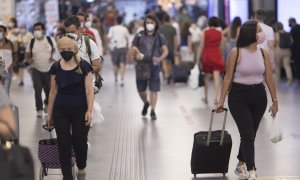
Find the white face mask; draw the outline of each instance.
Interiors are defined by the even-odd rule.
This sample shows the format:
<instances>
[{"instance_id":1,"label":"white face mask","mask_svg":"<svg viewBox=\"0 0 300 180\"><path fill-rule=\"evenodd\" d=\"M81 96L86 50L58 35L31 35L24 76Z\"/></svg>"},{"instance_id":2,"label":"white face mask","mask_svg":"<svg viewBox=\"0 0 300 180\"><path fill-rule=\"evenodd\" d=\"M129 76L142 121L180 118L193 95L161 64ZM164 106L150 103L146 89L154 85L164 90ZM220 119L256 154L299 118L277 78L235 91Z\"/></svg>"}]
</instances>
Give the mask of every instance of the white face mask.
<instances>
[{"instance_id":1,"label":"white face mask","mask_svg":"<svg viewBox=\"0 0 300 180\"><path fill-rule=\"evenodd\" d=\"M42 31L38 30L36 31L34 31L34 37L37 38L41 38L43 34Z\"/></svg>"},{"instance_id":2,"label":"white face mask","mask_svg":"<svg viewBox=\"0 0 300 180\"><path fill-rule=\"evenodd\" d=\"M85 23L85 25L88 29L89 28L92 26L92 22L90 21L89 21Z\"/></svg>"},{"instance_id":3,"label":"white face mask","mask_svg":"<svg viewBox=\"0 0 300 180\"><path fill-rule=\"evenodd\" d=\"M20 33L25 34L26 33L26 29L20 29Z\"/></svg>"},{"instance_id":4,"label":"white face mask","mask_svg":"<svg viewBox=\"0 0 300 180\"><path fill-rule=\"evenodd\" d=\"M147 24L146 23L146 27L147 31L154 31L155 27L155 24L149 24L151 23Z\"/></svg>"},{"instance_id":5,"label":"white face mask","mask_svg":"<svg viewBox=\"0 0 300 180\"><path fill-rule=\"evenodd\" d=\"M84 23L81 23L80 27L83 28L84 28Z\"/></svg>"},{"instance_id":6,"label":"white face mask","mask_svg":"<svg viewBox=\"0 0 300 180\"><path fill-rule=\"evenodd\" d=\"M3 33L4 32L0 32L0 40L2 40L4 38Z\"/></svg>"}]
</instances>

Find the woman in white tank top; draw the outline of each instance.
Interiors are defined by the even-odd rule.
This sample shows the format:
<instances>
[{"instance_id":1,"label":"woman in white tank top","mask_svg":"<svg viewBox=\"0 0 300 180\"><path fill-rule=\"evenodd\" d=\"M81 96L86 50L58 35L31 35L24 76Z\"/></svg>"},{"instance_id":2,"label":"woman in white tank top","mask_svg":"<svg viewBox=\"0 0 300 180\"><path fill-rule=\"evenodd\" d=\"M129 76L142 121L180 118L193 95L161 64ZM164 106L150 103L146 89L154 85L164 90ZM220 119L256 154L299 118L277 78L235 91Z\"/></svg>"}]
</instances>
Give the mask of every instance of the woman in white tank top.
<instances>
[{"instance_id":1,"label":"woman in white tank top","mask_svg":"<svg viewBox=\"0 0 300 180\"><path fill-rule=\"evenodd\" d=\"M239 176L239 179L257 180L255 161L255 149L254 144L256 135L259 125L267 106L267 97L263 81L265 81L267 85L272 98L272 105L269 111L275 116L278 110L278 103L275 86L272 74L272 70L269 56L266 50L258 48L258 45L264 41L264 35L259 24L255 21L248 21L242 25L238 39L236 48L231 51L227 58L227 65L226 72L222 86L220 99L215 111L222 113L226 96L228 93L228 105L231 113L237 125L241 139L238 157L239 162L234 172Z\"/></svg>"}]
</instances>

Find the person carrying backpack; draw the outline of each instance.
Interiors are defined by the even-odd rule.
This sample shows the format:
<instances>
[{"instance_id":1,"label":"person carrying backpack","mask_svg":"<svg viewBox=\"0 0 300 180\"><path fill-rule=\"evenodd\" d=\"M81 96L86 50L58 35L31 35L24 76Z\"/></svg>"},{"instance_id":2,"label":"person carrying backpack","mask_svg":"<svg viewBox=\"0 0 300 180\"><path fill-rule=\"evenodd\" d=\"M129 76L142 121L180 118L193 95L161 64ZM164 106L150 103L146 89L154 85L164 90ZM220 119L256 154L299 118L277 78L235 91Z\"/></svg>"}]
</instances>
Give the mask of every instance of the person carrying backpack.
<instances>
[{"instance_id":1,"label":"person carrying backpack","mask_svg":"<svg viewBox=\"0 0 300 180\"><path fill-rule=\"evenodd\" d=\"M7 37L7 33L8 29L6 25L0 22L0 83L2 83L7 93L9 94L10 90L11 80L12 82L13 67L16 63L17 59L16 52L16 48L12 42Z\"/></svg>"},{"instance_id":2,"label":"person carrying backpack","mask_svg":"<svg viewBox=\"0 0 300 180\"><path fill-rule=\"evenodd\" d=\"M69 16L65 21L64 23L65 29L66 34L64 36L72 37L77 41L77 45L79 50L78 54L80 58L84 59L86 61L90 64L91 64L93 69L93 73L97 73L100 71L102 62L100 50L98 49L97 45L89 36L82 34L80 30L81 26L81 22L77 16L73 15L74 16ZM54 54L54 59L56 60L60 60L61 56L59 52Z\"/></svg>"},{"instance_id":3,"label":"person carrying backpack","mask_svg":"<svg viewBox=\"0 0 300 180\"><path fill-rule=\"evenodd\" d=\"M275 64L276 62L275 70L276 76L278 81L280 81L281 73L281 66L283 65L285 72L287 80L287 84L289 85L291 84L293 79L290 61L291 59L291 51L290 46L291 48L292 40L291 35L287 32L284 31L282 23L279 22L275 24L275 48L276 46L275 53Z\"/></svg>"},{"instance_id":4,"label":"person carrying backpack","mask_svg":"<svg viewBox=\"0 0 300 180\"><path fill-rule=\"evenodd\" d=\"M155 111L157 100L157 92L160 91L160 79L159 74L161 70L160 64L162 60L166 58L168 54L168 49L166 40L164 36L158 32L159 26L159 22L156 16L150 14L145 17L144 24L144 29L146 30L138 34L134 38L132 45L133 53L136 58L137 62L136 67L136 82L139 95L144 104L142 111L142 116L146 116L149 106L151 106L151 120L155 120L157 119ZM150 103L149 103L146 90L149 84L150 92Z\"/></svg>"},{"instance_id":5,"label":"person carrying backpack","mask_svg":"<svg viewBox=\"0 0 300 180\"><path fill-rule=\"evenodd\" d=\"M32 75L33 85L35 93L35 102L37 114L37 118L42 118L43 114L43 109L46 114L47 113L48 99L50 88L50 75L48 72L50 68L54 61L52 57L53 53L54 53L56 48L56 44L55 39L51 37L45 36L45 26L42 22L38 22L33 25L34 31L34 37L27 46L25 53L25 58L28 63L31 64L32 70ZM44 90L45 94L44 106L43 107L42 94L42 90Z\"/></svg>"}]
</instances>

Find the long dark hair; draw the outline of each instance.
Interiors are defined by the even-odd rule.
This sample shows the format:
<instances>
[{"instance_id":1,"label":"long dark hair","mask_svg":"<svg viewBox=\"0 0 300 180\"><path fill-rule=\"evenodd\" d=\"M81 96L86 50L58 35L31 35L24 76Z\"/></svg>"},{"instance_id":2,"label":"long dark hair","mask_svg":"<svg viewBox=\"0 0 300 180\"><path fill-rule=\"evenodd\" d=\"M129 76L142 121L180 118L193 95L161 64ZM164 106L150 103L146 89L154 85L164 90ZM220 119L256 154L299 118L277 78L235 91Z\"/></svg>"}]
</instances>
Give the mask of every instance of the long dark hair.
<instances>
[{"instance_id":1,"label":"long dark hair","mask_svg":"<svg viewBox=\"0 0 300 180\"><path fill-rule=\"evenodd\" d=\"M256 21L251 20L246 22L241 26L240 31L237 42L236 46L239 47L245 47L255 42L257 42L256 36L257 32L257 26L258 22Z\"/></svg>"},{"instance_id":2,"label":"long dark hair","mask_svg":"<svg viewBox=\"0 0 300 180\"><path fill-rule=\"evenodd\" d=\"M155 21L155 25L156 23L155 27L154 32L155 35L159 28L159 23L160 23L157 17L153 14L148 14L144 19L144 33L147 34L148 32L147 28L146 27L146 21L147 19L151 19L151 20Z\"/></svg>"},{"instance_id":3,"label":"long dark hair","mask_svg":"<svg viewBox=\"0 0 300 180\"><path fill-rule=\"evenodd\" d=\"M187 37L189 33L189 29L191 25L191 23L189 22L185 22L182 27L181 33L181 37Z\"/></svg>"},{"instance_id":4,"label":"long dark hair","mask_svg":"<svg viewBox=\"0 0 300 180\"><path fill-rule=\"evenodd\" d=\"M236 37L238 33L237 34L238 29L241 25L241 21L240 17L235 17L232 22L231 26L230 27L230 37L234 39L235 37L236 39Z\"/></svg>"}]
</instances>

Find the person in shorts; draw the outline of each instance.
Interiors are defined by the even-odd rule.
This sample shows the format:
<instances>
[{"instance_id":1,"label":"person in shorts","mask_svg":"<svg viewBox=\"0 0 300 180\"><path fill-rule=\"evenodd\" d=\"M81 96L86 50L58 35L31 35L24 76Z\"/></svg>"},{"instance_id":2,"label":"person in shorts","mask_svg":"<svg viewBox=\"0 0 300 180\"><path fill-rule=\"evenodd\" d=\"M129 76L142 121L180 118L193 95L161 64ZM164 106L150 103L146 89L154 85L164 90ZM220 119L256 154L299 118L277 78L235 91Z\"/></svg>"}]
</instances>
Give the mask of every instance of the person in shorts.
<instances>
[{"instance_id":1,"label":"person in shorts","mask_svg":"<svg viewBox=\"0 0 300 180\"><path fill-rule=\"evenodd\" d=\"M158 32L159 26L159 22L156 16L150 14L145 17L144 24L144 29L146 30L136 35L132 43L132 47L135 57L140 60L137 63L137 67L142 63L147 63L150 67L150 75L149 79L139 79L138 74L136 81L137 87L140 97L144 103L144 106L142 111L142 115L146 117L149 106L151 106L151 111L150 115L152 120L156 120L157 119L155 111L157 100L157 92L160 91L160 79L159 74L161 70L160 64L162 60L166 58L168 54L168 49L166 40L164 36ZM148 100L146 91L148 86L150 90L150 103ZM138 73L138 69L136 72Z\"/></svg>"}]
</instances>

